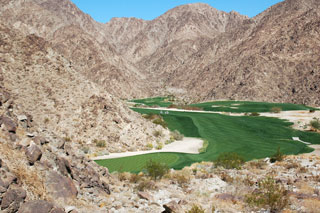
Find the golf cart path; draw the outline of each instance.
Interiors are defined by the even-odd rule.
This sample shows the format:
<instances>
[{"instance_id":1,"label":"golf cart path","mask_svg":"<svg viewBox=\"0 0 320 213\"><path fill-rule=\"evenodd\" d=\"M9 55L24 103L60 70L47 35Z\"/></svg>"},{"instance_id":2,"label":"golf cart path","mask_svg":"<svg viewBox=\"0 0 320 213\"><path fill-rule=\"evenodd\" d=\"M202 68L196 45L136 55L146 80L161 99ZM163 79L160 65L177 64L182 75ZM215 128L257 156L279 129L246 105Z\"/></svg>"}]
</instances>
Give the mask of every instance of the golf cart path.
<instances>
[{"instance_id":1,"label":"golf cart path","mask_svg":"<svg viewBox=\"0 0 320 213\"><path fill-rule=\"evenodd\" d=\"M142 151L132 152L115 153L111 153L108 155L101 156L92 158L92 160L100 160L117 158L133 156L145 154L157 153L166 152L182 153L193 154L199 154L199 149L202 148L203 144L203 140L196 138L188 137L184 137L183 140L174 142L164 146L163 149L159 150Z\"/></svg>"}]
</instances>

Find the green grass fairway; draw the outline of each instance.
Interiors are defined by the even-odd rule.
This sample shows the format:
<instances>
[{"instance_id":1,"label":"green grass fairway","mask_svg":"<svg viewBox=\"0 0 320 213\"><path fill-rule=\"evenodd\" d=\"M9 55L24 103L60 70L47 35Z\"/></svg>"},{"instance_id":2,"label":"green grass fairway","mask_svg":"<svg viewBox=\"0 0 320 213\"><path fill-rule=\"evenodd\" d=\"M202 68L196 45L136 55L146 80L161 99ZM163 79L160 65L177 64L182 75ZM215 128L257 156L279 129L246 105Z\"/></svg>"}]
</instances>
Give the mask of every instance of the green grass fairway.
<instances>
[{"instance_id":1,"label":"green grass fairway","mask_svg":"<svg viewBox=\"0 0 320 213\"><path fill-rule=\"evenodd\" d=\"M314 108L302 105L298 105L289 103L275 103L259 102L237 101L216 101L214 102L210 102L195 104L190 105L192 106L199 107L206 111L228 112L233 112L237 113L246 112L270 112L273 107L278 107L282 109L282 111L301 110L308 110L312 109L317 110Z\"/></svg>"},{"instance_id":2,"label":"green grass fairway","mask_svg":"<svg viewBox=\"0 0 320 213\"><path fill-rule=\"evenodd\" d=\"M300 137L300 139L313 144L320 144L320 134L295 130L290 127L291 123L286 121L275 118L242 116L232 116L210 113L184 112L174 112L170 111L168 115L162 115L171 130L176 129L188 137L200 137L205 139L210 143L206 152L198 155L177 153L161 153L106 160L97 161L97 163L103 166L108 167L110 172L117 171L121 171L140 172L147 161L150 159L168 163L169 167L176 169L180 169L193 163L197 162L214 160L221 152L235 152L243 156L247 160L258 159L271 156L276 152L278 147L284 154L295 154L311 152L313 150L303 143L292 140L292 137ZM133 110L143 114L148 114L150 113L159 114L160 110L133 108Z\"/></svg>"},{"instance_id":3,"label":"green grass fairway","mask_svg":"<svg viewBox=\"0 0 320 213\"><path fill-rule=\"evenodd\" d=\"M147 106L152 106L167 107L173 104L169 101L169 97L155 97L153 98L140 99L134 100L130 100L130 102L133 102L139 104L143 104Z\"/></svg>"}]
</instances>

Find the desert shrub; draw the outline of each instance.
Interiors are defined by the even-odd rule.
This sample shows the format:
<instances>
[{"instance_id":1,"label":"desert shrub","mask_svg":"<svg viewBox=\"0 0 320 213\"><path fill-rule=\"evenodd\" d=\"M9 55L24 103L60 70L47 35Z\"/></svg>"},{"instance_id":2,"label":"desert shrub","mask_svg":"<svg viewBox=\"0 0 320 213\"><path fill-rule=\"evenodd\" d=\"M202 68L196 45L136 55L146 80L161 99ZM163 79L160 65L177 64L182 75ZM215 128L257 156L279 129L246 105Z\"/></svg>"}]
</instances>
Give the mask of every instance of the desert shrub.
<instances>
[{"instance_id":1,"label":"desert shrub","mask_svg":"<svg viewBox=\"0 0 320 213\"><path fill-rule=\"evenodd\" d=\"M121 172L119 173L118 174L118 178L121 182L122 181L130 180L131 176L131 174L127 172Z\"/></svg>"},{"instance_id":2,"label":"desert shrub","mask_svg":"<svg viewBox=\"0 0 320 213\"><path fill-rule=\"evenodd\" d=\"M253 112L248 115L250 116L257 116L261 115L257 112Z\"/></svg>"},{"instance_id":3,"label":"desert shrub","mask_svg":"<svg viewBox=\"0 0 320 213\"><path fill-rule=\"evenodd\" d=\"M273 113L279 113L283 110L279 107L272 107L270 111Z\"/></svg>"},{"instance_id":4,"label":"desert shrub","mask_svg":"<svg viewBox=\"0 0 320 213\"><path fill-rule=\"evenodd\" d=\"M131 173L131 176L129 180L131 183L138 183L141 179L142 181L142 176L138 174L133 173L132 175Z\"/></svg>"},{"instance_id":5,"label":"desert shrub","mask_svg":"<svg viewBox=\"0 0 320 213\"><path fill-rule=\"evenodd\" d=\"M252 160L254 161L250 161L247 165L248 167L258 169L264 169L267 165L267 163L263 160Z\"/></svg>"},{"instance_id":6,"label":"desert shrub","mask_svg":"<svg viewBox=\"0 0 320 213\"><path fill-rule=\"evenodd\" d=\"M156 188L155 183L149 179L143 179L135 188L139 191L143 191L147 189L151 190Z\"/></svg>"},{"instance_id":7,"label":"desert shrub","mask_svg":"<svg viewBox=\"0 0 320 213\"><path fill-rule=\"evenodd\" d=\"M240 169L241 167L241 165L243 165L245 161L244 161L243 157L242 157L236 153L232 152L228 152L226 153L221 153L218 157L214 162L214 165L217 167L221 166L222 167L228 169Z\"/></svg>"},{"instance_id":8,"label":"desert shrub","mask_svg":"<svg viewBox=\"0 0 320 213\"><path fill-rule=\"evenodd\" d=\"M300 166L297 162L289 161L285 166L285 167L287 170L299 168Z\"/></svg>"},{"instance_id":9,"label":"desert shrub","mask_svg":"<svg viewBox=\"0 0 320 213\"><path fill-rule=\"evenodd\" d=\"M150 113L152 114L144 114L143 117L149 120L153 120L159 117L158 115L154 114Z\"/></svg>"},{"instance_id":10,"label":"desert shrub","mask_svg":"<svg viewBox=\"0 0 320 213\"><path fill-rule=\"evenodd\" d=\"M284 159L284 155L283 154L280 150L280 147L278 147L277 152L270 158L270 162L273 163L277 161L282 161Z\"/></svg>"},{"instance_id":11,"label":"desert shrub","mask_svg":"<svg viewBox=\"0 0 320 213\"><path fill-rule=\"evenodd\" d=\"M315 111L315 109L310 109L309 111L310 113L314 113Z\"/></svg>"},{"instance_id":12,"label":"desert shrub","mask_svg":"<svg viewBox=\"0 0 320 213\"><path fill-rule=\"evenodd\" d=\"M152 143L148 143L146 146L147 148L151 150L152 148L153 150L153 144Z\"/></svg>"},{"instance_id":13,"label":"desert shrub","mask_svg":"<svg viewBox=\"0 0 320 213\"><path fill-rule=\"evenodd\" d=\"M210 143L206 140L203 140L203 144L202 147L197 151L200 153L205 153L209 144Z\"/></svg>"},{"instance_id":14,"label":"desert shrub","mask_svg":"<svg viewBox=\"0 0 320 213\"><path fill-rule=\"evenodd\" d=\"M45 124L49 123L50 119L49 121L49 118L45 118L44 121Z\"/></svg>"},{"instance_id":15,"label":"desert shrub","mask_svg":"<svg viewBox=\"0 0 320 213\"><path fill-rule=\"evenodd\" d=\"M218 173L218 175L220 178L222 180L227 183L233 183L234 182L234 178L229 175L229 174L225 172L220 172L222 173Z\"/></svg>"},{"instance_id":16,"label":"desert shrub","mask_svg":"<svg viewBox=\"0 0 320 213\"><path fill-rule=\"evenodd\" d=\"M314 120L310 121L310 126L315 129L319 130L320 128L320 120L318 119L312 119Z\"/></svg>"},{"instance_id":17,"label":"desert shrub","mask_svg":"<svg viewBox=\"0 0 320 213\"><path fill-rule=\"evenodd\" d=\"M147 175L151 177L155 180L160 179L166 174L168 173L169 169L169 167L164 163L157 162L152 160L151 160L147 162L145 168Z\"/></svg>"},{"instance_id":18,"label":"desert shrub","mask_svg":"<svg viewBox=\"0 0 320 213\"><path fill-rule=\"evenodd\" d=\"M157 150L161 150L164 146L164 144L162 143L158 143L156 147Z\"/></svg>"},{"instance_id":19,"label":"desert shrub","mask_svg":"<svg viewBox=\"0 0 320 213\"><path fill-rule=\"evenodd\" d=\"M167 124L162 118L158 118L154 120L153 119L153 123L159 125L160 125L164 128L167 128Z\"/></svg>"},{"instance_id":20,"label":"desert shrub","mask_svg":"<svg viewBox=\"0 0 320 213\"><path fill-rule=\"evenodd\" d=\"M71 138L69 137L64 137L64 141L67 142L71 142Z\"/></svg>"},{"instance_id":21,"label":"desert shrub","mask_svg":"<svg viewBox=\"0 0 320 213\"><path fill-rule=\"evenodd\" d=\"M192 208L185 213L205 213L205 210L199 205L195 204L191 207Z\"/></svg>"},{"instance_id":22,"label":"desert shrub","mask_svg":"<svg viewBox=\"0 0 320 213\"><path fill-rule=\"evenodd\" d=\"M266 178L258 183L258 189L253 191L251 194L246 196L246 202L252 207L260 207L268 209L271 212L279 212L285 208L288 204L288 198L289 200L288 192L284 187L283 185L276 183L276 182L273 178L269 177Z\"/></svg>"},{"instance_id":23,"label":"desert shrub","mask_svg":"<svg viewBox=\"0 0 320 213\"><path fill-rule=\"evenodd\" d=\"M94 142L96 146L101 148L106 147L106 141L103 140L99 140L95 139Z\"/></svg>"},{"instance_id":24,"label":"desert shrub","mask_svg":"<svg viewBox=\"0 0 320 213\"><path fill-rule=\"evenodd\" d=\"M161 130L155 130L154 132L153 130L153 135L156 137L161 137L163 133L162 132Z\"/></svg>"},{"instance_id":25,"label":"desert shrub","mask_svg":"<svg viewBox=\"0 0 320 213\"><path fill-rule=\"evenodd\" d=\"M178 184L182 187L189 183L191 179L192 170L191 172L191 170L184 168L186 169L184 169L180 171L175 171L170 174L170 178L173 180L177 181Z\"/></svg>"},{"instance_id":26,"label":"desert shrub","mask_svg":"<svg viewBox=\"0 0 320 213\"><path fill-rule=\"evenodd\" d=\"M86 146L82 148L82 151L86 154L88 154L90 150L90 148Z\"/></svg>"},{"instance_id":27,"label":"desert shrub","mask_svg":"<svg viewBox=\"0 0 320 213\"><path fill-rule=\"evenodd\" d=\"M179 132L178 130L174 130L174 131L170 133L170 138L171 140L171 136L174 140L178 141L183 140L184 136L184 135Z\"/></svg>"}]
</instances>

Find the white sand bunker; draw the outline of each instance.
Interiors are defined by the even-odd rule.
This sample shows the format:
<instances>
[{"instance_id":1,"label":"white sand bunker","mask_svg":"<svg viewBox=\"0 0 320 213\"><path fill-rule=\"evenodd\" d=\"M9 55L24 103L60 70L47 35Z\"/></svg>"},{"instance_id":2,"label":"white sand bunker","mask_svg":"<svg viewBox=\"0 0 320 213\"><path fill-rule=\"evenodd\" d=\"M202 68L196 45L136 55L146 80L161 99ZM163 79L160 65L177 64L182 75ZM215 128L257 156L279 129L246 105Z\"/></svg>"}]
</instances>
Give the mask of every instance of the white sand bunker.
<instances>
[{"instance_id":1,"label":"white sand bunker","mask_svg":"<svg viewBox=\"0 0 320 213\"><path fill-rule=\"evenodd\" d=\"M109 159L125 157L146 154L154 153L169 152L183 153L194 154L199 154L199 149L202 148L203 144L203 140L202 140L198 138L184 137L184 139L180 141L176 141L170 144L164 146L164 148L160 150L141 151L133 152L115 153L111 153L108 155L101 156L93 158L91 159L95 160L98 160Z\"/></svg>"}]
</instances>

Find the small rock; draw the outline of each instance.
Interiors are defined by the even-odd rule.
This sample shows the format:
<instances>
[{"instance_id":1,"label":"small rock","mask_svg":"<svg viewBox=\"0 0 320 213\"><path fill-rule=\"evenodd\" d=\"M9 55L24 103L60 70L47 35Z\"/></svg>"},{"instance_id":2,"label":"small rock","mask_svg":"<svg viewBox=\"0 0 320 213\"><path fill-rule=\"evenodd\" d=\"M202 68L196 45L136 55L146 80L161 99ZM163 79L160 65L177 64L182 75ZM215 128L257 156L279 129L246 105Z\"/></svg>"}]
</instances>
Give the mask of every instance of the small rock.
<instances>
[{"instance_id":1,"label":"small rock","mask_svg":"<svg viewBox=\"0 0 320 213\"><path fill-rule=\"evenodd\" d=\"M27 121L28 119L26 115L18 115L17 117L19 121Z\"/></svg>"},{"instance_id":2,"label":"small rock","mask_svg":"<svg viewBox=\"0 0 320 213\"><path fill-rule=\"evenodd\" d=\"M37 135L34 133L27 133L27 136L31 138L35 137Z\"/></svg>"},{"instance_id":3,"label":"small rock","mask_svg":"<svg viewBox=\"0 0 320 213\"><path fill-rule=\"evenodd\" d=\"M43 200L36 200L32 201L29 201L21 205L20 209L19 209L18 213L51 213L51 211L53 208L54 207L53 204Z\"/></svg>"},{"instance_id":4,"label":"small rock","mask_svg":"<svg viewBox=\"0 0 320 213\"><path fill-rule=\"evenodd\" d=\"M7 190L8 189L2 186L0 186L0 193L5 193Z\"/></svg>"},{"instance_id":5,"label":"small rock","mask_svg":"<svg viewBox=\"0 0 320 213\"><path fill-rule=\"evenodd\" d=\"M50 213L65 213L64 209L60 208L56 208L52 209Z\"/></svg>"},{"instance_id":6,"label":"small rock","mask_svg":"<svg viewBox=\"0 0 320 213\"><path fill-rule=\"evenodd\" d=\"M189 203L185 200L181 200L177 203L180 205L187 205Z\"/></svg>"},{"instance_id":7,"label":"small rock","mask_svg":"<svg viewBox=\"0 0 320 213\"><path fill-rule=\"evenodd\" d=\"M46 140L46 138L39 136L37 136L33 138L34 143L36 143L38 145L43 145L49 142Z\"/></svg>"},{"instance_id":8,"label":"small rock","mask_svg":"<svg viewBox=\"0 0 320 213\"><path fill-rule=\"evenodd\" d=\"M15 133L16 133L17 125L14 121L9 118L4 116L0 116L0 127L3 123L4 124L8 132Z\"/></svg>"},{"instance_id":9,"label":"small rock","mask_svg":"<svg viewBox=\"0 0 320 213\"><path fill-rule=\"evenodd\" d=\"M41 149L36 145L32 142L30 146L26 149L25 153L29 162L30 165L32 165L37 161L41 159L42 153Z\"/></svg>"},{"instance_id":10,"label":"small rock","mask_svg":"<svg viewBox=\"0 0 320 213\"><path fill-rule=\"evenodd\" d=\"M148 200L149 201L153 200L153 196L146 192L138 192L138 196L142 199Z\"/></svg>"},{"instance_id":11,"label":"small rock","mask_svg":"<svg viewBox=\"0 0 320 213\"><path fill-rule=\"evenodd\" d=\"M179 212L181 211L181 207L177 202L173 201L172 201L167 204L163 205L163 206L165 209L166 210L162 213L168 213Z\"/></svg>"},{"instance_id":12,"label":"small rock","mask_svg":"<svg viewBox=\"0 0 320 213\"><path fill-rule=\"evenodd\" d=\"M66 206L65 208L65 212L69 213L74 210L76 210L76 207L72 206Z\"/></svg>"}]
</instances>

